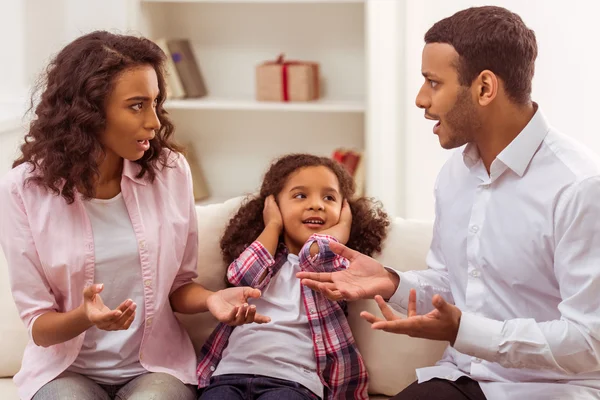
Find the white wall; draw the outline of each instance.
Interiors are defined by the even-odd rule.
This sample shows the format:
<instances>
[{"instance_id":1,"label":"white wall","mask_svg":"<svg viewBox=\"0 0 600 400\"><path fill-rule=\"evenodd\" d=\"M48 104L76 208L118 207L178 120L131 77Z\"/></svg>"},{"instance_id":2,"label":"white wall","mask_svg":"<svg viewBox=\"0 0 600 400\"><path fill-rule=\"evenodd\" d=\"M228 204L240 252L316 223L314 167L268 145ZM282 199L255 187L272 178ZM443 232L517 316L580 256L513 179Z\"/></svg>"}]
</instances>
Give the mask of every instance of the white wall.
<instances>
[{"instance_id":1,"label":"white wall","mask_svg":"<svg viewBox=\"0 0 600 400\"><path fill-rule=\"evenodd\" d=\"M473 6L491 4L505 7L519 14L527 25L536 32L539 52L533 88L533 99L540 104L544 112L554 126L586 144L600 154L600 136L595 115L600 108L600 98L596 95L597 87L596 83L600 29L596 20L600 6L595 0L507 0L497 1L439 0L408 0L407 7L405 52L406 56L406 136L406 187L406 217L429 219L433 217L433 205L432 188L438 171L451 152L440 149L437 137L432 134L432 123L423 119L423 111L416 108L414 100L422 82L420 67L424 33L437 21L461 9Z\"/></svg>"},{"instance_id":2,"label":"white wall","mask_svg":"<svg viewBox=\"0 0 600 400\"><path fill-rule=\"evenodd\" d=\"M0 59L0 103L8 102L10 98L16 94L21 97L26 87L25 76L22 67L24 60L24 34L23 30L24 18L24 8L21 0L2 0L0 3L0 16L3 16L0 26L0 48L2 49Z\"/></svg>"}]
</instances>

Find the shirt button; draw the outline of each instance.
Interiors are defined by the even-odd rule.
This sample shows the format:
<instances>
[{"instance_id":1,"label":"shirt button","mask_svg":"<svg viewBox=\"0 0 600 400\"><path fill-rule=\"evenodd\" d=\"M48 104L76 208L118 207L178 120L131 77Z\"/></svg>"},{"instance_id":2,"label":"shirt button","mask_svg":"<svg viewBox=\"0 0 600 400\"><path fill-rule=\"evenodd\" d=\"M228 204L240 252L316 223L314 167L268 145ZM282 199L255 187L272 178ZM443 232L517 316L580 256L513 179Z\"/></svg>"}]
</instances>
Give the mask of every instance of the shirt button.
<instances>
[{"instance_id":1,"label":"shirt button","mask_svg":"<svg viewBox=\"0 0 600 400\"><path fill-rule=\"evenodd\" d=\"M146 321L146 326L149 326L147 327L151 326L152 322L152 317L149 317Z\"/></svg>"},{"instance_id":2,"label":"shirt button","mask_svg":"<svg viewBox=\"0 0 600 400\"><path fill-rule=\"evenodd\" d=\"M471 276L477 278L480 276L480 272L478 270L474 270L472 271L471 272Z\"/></svg>"},{"instance_id":3,"label":"shirt button","mask_svg":"<svg viewBox=\"0 0 600 400\"><path fill-rule=\"evenodd\" d=\"M144 285L148 287L152 284L152 281L149 279L148 279L144 281Z\"/></svg>"},{"instance_id":4,"label":"shirt button","mask_svg":"<svg viewBox=\"0 0 600 400\"><path fill-rule=\"evenodd\" d=\"M312 314L316 313L315 312L315 309L311 309L313 308L309 309L309 313Z\"/></svg>"},{"instance_id":5,"label":"shirt button","mask_svg":"<svg viewBox=\"0 0 600 400\"><path fill-rule=\"evenodd\" d=\"M472 225L470 229L472 233L477 233L479 229L480 228L476 225Z\"/></svg>"},{"instance_id":6,"label":"shirt button","mask_svg":"<svg viewBox=\"0 0 600 400\"><path fill-rule=\"evenodd\" d=\"M209 367L210 371L214 372L216 368L214 366L210 366L210 369Z\"/></svg>"},{"instance_id":7,"label":"shirt button","mask_svg":"<svg viewBox=\"0 0 600 400\"><path fill-rule=\"evenodd\" d=\"M144 240L140 240L139 243L140 250L141 249L145 249L145 242Z\"/></svg>"},{"instance_id":8,"label":"shirt button","mask_svg":"<svg viewBox=\"0 0 600 400\"><path fill-rule=\"evenodd\" d=\"M473 358L472 362L473 361L475 363L481 363L482 360L479 358Z\"/></svg>"},{"instance_id":9,"label":"shirt button","mask_svg":"<svg viewBox=\"0 0 600 400\"><path fill-rule=\"evenodd\" d=\"M141 352L139 356L140 362L143 358L143 354Z\"/></svg>"}]
</instances>

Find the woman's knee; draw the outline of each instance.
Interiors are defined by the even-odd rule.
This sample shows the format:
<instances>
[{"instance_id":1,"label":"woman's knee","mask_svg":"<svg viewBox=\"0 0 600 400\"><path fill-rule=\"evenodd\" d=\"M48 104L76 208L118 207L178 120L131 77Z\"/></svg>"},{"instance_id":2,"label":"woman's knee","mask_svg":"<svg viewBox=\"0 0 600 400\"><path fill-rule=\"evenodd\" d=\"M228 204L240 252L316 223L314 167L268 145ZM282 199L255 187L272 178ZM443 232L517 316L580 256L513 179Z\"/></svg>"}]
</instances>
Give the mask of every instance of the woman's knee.
<instances>
[{"instance_id":1,"label":"woman's knee","mask_svg":"<svg viewBox=\"0 0 600 400\"><path fill-rule=\"evenodd\" d=\"M94 381L82 375L69 372L65 372L42 387L34 396L32 400L62 400L66 399L89 400L110 400L108 394Z\"/></svg>"},{"instance_id":2,"label":"woman's knee","mask_svg":"<svg viewBox=\"0 0 600 400\"><path fill-rule=\"evenodd\" d=\"M185 384L170 374L162 373L147 373L136 378L119 390L115 397L115 400L192 400L196 400L197 396L197 392L194 386Z\"/></svg>"}]
</instances>

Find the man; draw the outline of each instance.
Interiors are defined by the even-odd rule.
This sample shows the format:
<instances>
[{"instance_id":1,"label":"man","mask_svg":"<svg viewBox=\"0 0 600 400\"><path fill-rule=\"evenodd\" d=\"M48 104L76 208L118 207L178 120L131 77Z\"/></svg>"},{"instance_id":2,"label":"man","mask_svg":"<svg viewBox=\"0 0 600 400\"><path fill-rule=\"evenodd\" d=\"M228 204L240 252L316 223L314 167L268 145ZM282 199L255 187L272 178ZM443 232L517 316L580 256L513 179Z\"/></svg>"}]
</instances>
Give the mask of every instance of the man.
<instances>
[{"instance_id":1,"label":"man","mask_svg":"<svg viewBox=\"0 0 600 400\"><path fill-rule=\"evenodd\" d=\"M416 371L418 380L393 399L600 399L600 161L572 140L551 128L542 112L530 97L537 47L535 36L518 15L502 8L489 6L466 9L436 23L426 34L421 67L425 79L415 103L425 111L425 118L437 121L433 129L444 149L466 146L452 155L440 172L435 186L436 216L427 270L402 273L387 269L374 260L333 242L330 248L352 261L348 270L329 274L298 273L304 284L334 299L376 298L385 320L363 311L362 316L376 329L451 343L438 365ZM405 319L392 314L384 300L407 315Z\"/></svg>"}]
</instances>

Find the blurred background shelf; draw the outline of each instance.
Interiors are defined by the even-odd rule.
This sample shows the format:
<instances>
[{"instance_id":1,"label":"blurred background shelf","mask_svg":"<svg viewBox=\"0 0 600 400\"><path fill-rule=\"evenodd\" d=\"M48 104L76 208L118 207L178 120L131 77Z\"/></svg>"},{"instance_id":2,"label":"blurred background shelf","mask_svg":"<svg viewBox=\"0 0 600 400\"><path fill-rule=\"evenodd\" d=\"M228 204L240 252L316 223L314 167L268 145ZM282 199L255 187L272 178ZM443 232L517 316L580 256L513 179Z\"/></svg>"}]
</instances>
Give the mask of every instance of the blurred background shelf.
<instances>
[{"instance_id":1,"label":"blurred background shelf","mask_svg":"<svg viewBox=\"0 0 600 400\"><path fill-rule=\"evenodd\" d=\"M208 96L203 98L195 99L168 100L165 104L166 110L237 110L260 111L321 112L346 113L362 113L366 110L364 103L360 101L344 101L321 99L317 101L309 102L262 102L251 99L238 99L216 98Z\"/></svg>"}]
</instances>

